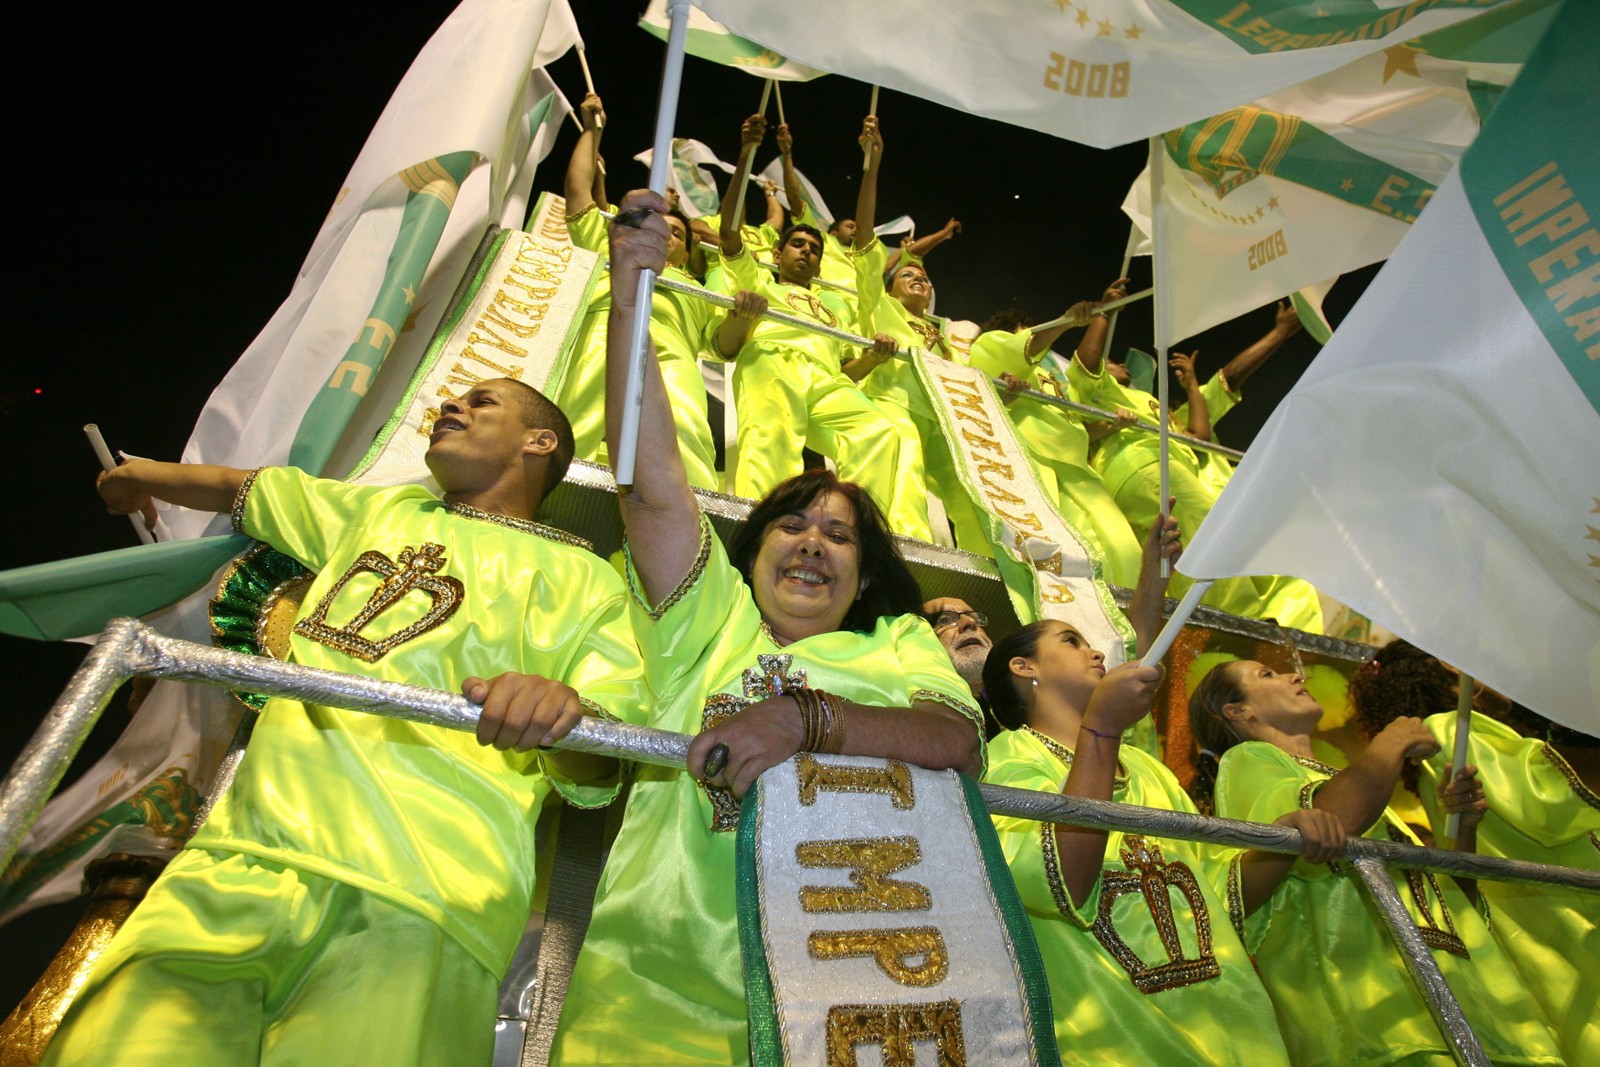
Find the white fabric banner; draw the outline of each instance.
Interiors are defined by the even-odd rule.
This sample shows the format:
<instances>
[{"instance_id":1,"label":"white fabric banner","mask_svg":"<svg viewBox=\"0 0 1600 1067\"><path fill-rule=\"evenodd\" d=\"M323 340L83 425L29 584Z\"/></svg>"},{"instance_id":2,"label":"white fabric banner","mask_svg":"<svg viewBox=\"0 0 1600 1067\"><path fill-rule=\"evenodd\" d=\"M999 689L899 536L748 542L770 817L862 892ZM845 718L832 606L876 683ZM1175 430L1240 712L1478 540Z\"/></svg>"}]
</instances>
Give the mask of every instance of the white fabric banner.
<instances>
[{"instance_id":1,"label":"white fabric banner","mask_svg":"<svg viewBox=\"0 0 1600 1067\"><path fill-rule=\"evenodd\" d=\"M928 771L893 760L802 754L765 772L760 779L755 845L763 947L784 1063L790 1066L872 1062L870 1048L879 1048L886 1063L910 1062L885 1049L925 1041L929 1062L1037 1066L1034 1026L1051 1027L1050 1018L1032 1020L1018 956L994 890L960 778L954 771Z\"/></svg>"},{"instance_id":2,"label":"white fabric banner","mask_svg":"<svg viewBox=\"0 0 1600 1067\"><path fill-rule=\"evenodd\" d=\"M757 4L744 0L697 0L697 5L733 31L810 66L984 116L1104 148L1140 140L1254 100L1417 36L1508 6L1516 0L1406 3L1398 0L1319 5L1293 0L974 0L932 8L923 0L823 0Z\"/></svg>"},{"instance_id":3,"label":"white fabric banner","mask_svg":"<svg viewBox=\"0 0 1600 1067\"><path fill-rule=\"evenodd\" d=\"M1195 578L1277 573L1301 577L1426 650L1552 719L1600 733L1600 416L1579 389L1517 297L1476 222L1454 174L1260 433L1177 567Z\"/></svg>"}]
</instances>

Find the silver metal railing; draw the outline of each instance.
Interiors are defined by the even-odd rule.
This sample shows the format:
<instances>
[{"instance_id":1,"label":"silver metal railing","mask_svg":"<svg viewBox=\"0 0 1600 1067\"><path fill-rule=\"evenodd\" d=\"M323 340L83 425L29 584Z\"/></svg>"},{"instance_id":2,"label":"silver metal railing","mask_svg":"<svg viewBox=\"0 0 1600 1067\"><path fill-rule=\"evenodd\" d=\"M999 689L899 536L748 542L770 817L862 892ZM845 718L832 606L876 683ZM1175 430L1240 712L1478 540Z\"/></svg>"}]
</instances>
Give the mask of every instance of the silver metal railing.
<instances>
[{"instance_id":1,"label":"silver metal railing","mask_svg":"<svg viewBox=\"0 0 1600 1067\"><path fill-rule=\"evenodd\" d=\"M480 708L461 695L233 653L160 635L135 619L113 620L48 713L0 787L0 870L8 864L116 689L135 675L209 684L351 709L464 731L475 730ZM1547 883L1600 893L1600 873L1357 838L1347 843L1346 854L1379 907L1414 978L1459 1063L1477 1066L1489 1063L1385 869L1391 866L1490 880ZM1303 850L1299 832L1286 828L985 784L981 793L993 814L1293 854ZM667 731L586 717L557 747L683 769L691 737Z\"/></svg>"}]
</instances>

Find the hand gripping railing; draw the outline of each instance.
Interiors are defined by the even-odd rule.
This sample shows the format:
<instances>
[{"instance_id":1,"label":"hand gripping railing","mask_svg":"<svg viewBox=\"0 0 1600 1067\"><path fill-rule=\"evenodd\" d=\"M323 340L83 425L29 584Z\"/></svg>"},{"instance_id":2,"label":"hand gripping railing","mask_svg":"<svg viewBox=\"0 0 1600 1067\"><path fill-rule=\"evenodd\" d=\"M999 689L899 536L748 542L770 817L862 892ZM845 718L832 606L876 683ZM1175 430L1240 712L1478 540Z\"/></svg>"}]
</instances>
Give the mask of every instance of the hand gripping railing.
<instances>
[{"instance_id":1,"label":"hand gripping railing","mask_svg":"<svg viewBox=\"0 0 1600 1067\"><path fill-rule=\"evenodd\" d=\"M9 864L49 796L116 690L134 675L203 683L313 702L464 731L475 730L480 708L461 695L394 682L382 681L220 650L160 635L134 619L118 619L107 627L13 766L0 789L0 870ZM1372 894L1457 1061L1470 1066L1489 1063L1384 868L1391 866L1490 880L1547 883L1600 893L1600 873L1357 838L1348 841L1345 853ZM1299 833L1287 828L985 784L980 790L992 814L1292 854L1303 851ZM556 747L683 769L691 737L667 731L585 717Z\"/></svg>"}]
</instances>

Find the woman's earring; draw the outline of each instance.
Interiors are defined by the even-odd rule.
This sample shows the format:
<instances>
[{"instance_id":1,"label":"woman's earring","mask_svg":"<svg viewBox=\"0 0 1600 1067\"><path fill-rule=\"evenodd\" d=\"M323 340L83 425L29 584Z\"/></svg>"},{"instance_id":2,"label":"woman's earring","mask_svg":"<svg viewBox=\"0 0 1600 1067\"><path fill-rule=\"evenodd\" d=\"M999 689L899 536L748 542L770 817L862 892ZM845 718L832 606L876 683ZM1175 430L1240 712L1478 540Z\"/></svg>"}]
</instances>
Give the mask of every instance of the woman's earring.
<instances>
[{"instance_id":1,"label":"woman's earring","mask_svg":"<svg viewBox=\"0 0 1600 1067\"><path fill-rule=\"evenodd\" d=\"M1031 683L1034 688L1037 688L1038 684L1037 678L1035 677L1031 679Z\"/></svg>"}]
</instances>

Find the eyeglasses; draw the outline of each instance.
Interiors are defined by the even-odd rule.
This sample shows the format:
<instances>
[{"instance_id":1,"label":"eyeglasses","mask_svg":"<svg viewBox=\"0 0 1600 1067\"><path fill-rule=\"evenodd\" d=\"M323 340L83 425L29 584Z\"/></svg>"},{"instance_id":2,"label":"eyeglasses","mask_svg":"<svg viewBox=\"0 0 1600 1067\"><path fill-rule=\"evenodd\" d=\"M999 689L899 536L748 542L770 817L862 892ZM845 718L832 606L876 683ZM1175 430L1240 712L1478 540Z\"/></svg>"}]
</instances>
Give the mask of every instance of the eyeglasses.
<instances>
[{"instance_id":1,"label":"eyeglasses","mask_svg":"<svg viewBox=\"0 0 1600 1067\"><path fill-rule=\"evenodd\" d=\"M936 631L958 625L963 618L970 618L977 627L985 627L989 620L985 614L976 610L960 611L946 609L939 612L932 617L932 626Z\"/></svg>"}]
</instances>

